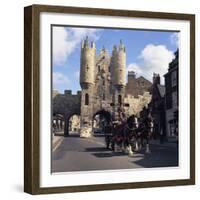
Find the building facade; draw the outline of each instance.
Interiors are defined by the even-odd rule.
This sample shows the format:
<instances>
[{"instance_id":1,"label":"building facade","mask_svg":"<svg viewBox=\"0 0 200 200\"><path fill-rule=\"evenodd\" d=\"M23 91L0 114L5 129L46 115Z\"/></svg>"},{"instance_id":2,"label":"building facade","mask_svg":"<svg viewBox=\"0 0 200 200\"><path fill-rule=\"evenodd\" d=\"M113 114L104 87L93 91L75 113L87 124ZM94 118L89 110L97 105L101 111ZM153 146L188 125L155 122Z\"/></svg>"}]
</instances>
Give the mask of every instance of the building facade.
<instances>
[{"instance_id":1,"label":"building facade","mask_svg":"<svg viewBox=\"0 0 200 200\"><path fill-rule=\"evenodd\" d=\"M179 97L178 96L179 85L178 78L178 68L179 68L178 64L179 54L178 49L175 53L175 57L171 63L169 65L168 72L164 75L165 81L166 94L165 97L166 117L166 133L168 137L174 136L178 137L178 101Z\"/></svg>"},{"instance_id":2,"label":"building facade","mask_svg":"<svg viewBox=\"0 0 200 200\"><path fill-rule=\"evenodd\" d=\"M153 84L151 88L152 99L150 104L151 112L152 115L154 120L154 134L155 138L160 139L163 143L166 136L166 130L165 107L165 85L162 85L160 81L160 75L155 73L153 75Z\"/></svg>"}]
</instances>

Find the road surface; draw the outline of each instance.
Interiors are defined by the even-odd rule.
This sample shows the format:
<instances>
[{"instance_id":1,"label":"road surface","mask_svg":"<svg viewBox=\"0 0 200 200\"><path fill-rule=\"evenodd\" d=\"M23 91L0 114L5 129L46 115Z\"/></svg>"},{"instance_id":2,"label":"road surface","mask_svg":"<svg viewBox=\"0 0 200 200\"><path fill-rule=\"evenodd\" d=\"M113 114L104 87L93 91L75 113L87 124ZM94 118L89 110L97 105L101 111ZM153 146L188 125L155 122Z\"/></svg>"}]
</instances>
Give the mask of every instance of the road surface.
<instances>
[{"instance_id":1,"label":"road surface","mask_svg":"<svg viewBox=\"0 0 200 200\"><path fill-rule=\"evenodd\" d=\"M104 138L102 137L81 138L77 135L71 135L71 136L64 138L59 146L56 150L52 152L52 172L58 172L81 171L102 170L113 169L129 169L140 168L159 167L163 167L178 166L178 154L176 145L172 146L155 144L150 145L151 150L150 154L145 153L145 149L142 150L136 153L131 157L119 151L117 152L113 152L105 148Z\"/></svg>"}]
</instances>

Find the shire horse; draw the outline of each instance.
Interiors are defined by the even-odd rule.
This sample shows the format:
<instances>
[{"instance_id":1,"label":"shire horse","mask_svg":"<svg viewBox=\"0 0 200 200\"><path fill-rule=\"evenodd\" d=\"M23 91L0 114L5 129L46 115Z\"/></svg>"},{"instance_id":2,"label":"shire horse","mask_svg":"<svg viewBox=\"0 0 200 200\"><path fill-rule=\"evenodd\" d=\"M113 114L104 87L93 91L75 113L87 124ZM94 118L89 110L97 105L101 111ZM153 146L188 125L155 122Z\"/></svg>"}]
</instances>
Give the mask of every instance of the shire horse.
<instances>
[{"instance_id":1,"label":"shire horse","mask_svg":"<svg viewBox=\"0 0 200 200\"><path fill-rule=\"evenodd\" d=\"M105 127L105 138L106 146L109 150L111 144L111 148L113 152L114 151L116 150L116 145L122 149L123 149L124 152L128 152L129 156L133 154L133 150L137 150L137 135L138 121L135 115L132 115L124 122L120 124L118 123L111 123Z\"/></svg>"},{"instance_id":2,"label":"shire horse","mask_svg":"<svg viewBox=\"0 0 200 200\"><path fill-rule=\"evenodd\" d=\"M148 116L146 117L142 120L141 121L139 124L139 126L137 130L137 137L138 147L139 145L141 149L144 145L144 142L146 142L146 153L150 153L151 151L150 152L149 142L152 138L153 136L153 130L154 126L153 119L151 116Z\"/></svg>"}]
</instances>

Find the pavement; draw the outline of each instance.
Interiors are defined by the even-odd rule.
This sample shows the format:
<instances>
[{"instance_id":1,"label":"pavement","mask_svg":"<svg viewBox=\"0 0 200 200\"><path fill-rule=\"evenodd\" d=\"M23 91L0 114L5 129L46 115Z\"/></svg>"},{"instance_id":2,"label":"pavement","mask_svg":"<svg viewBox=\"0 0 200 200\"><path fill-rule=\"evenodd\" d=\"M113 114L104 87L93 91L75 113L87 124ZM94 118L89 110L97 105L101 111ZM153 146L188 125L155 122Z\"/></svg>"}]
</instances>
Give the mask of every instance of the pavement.
<instances>
[{"instance_id":1,"label":"pavement","mask_svg":"<svg viewBox=\"0 0 200 200\"><path fill-rule=\"evenodd\" d=\"M165 167L178 166L178 148L173 144L168 143L160 144L158 140L154 141L151 141L150 146L151 153L149 154L145 153L145 148L139 151L134 153L131 157L124 153L120 151L114 152L105 148L104 137L81 138L75 134L65 138L63 136L62 139L56 146L52 153L52 172L62 172L81 171L121 169L147 168L158 167ZM55 141L58 140L56 137Z\"/></svg>"}]
</instances>

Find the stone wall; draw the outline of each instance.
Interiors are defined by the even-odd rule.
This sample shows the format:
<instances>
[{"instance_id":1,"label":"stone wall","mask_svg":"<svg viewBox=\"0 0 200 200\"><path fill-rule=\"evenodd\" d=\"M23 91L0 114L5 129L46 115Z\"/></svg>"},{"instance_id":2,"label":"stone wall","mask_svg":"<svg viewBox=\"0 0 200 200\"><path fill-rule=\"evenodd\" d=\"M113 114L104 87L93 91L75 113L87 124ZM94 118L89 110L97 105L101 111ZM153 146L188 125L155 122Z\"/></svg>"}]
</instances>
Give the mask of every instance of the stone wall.
<instances>
[{"instance_id":1,"label":"stone wall","mask_svg":"<svg viewBox=\"0 0 200 200\"><path fill-rule=\"evenodd\" d=\"M127 95L124 100L124 103L129 105L129 107L125 107L126 114L129 116L134 114L135 115L139 115L139 114L146 105L146 108L151 101L152 97L152 95L148 92L144 92L144 94L143 95L139 95L137 98L131 95Z\"/></svg>"}]
</instances>

